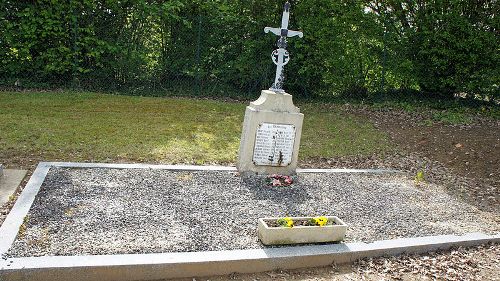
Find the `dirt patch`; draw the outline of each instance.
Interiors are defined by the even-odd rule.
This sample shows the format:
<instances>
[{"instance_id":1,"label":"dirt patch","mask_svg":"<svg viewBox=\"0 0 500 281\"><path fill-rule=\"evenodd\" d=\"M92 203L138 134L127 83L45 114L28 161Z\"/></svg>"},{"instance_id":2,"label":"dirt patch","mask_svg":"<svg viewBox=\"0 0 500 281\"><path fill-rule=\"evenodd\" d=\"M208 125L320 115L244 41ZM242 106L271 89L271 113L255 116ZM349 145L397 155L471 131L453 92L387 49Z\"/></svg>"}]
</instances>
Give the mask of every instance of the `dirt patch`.
<instances>
[{"instance_id":1,"label":"dirt patch","mask_svg":"<svg viewBox=\"0 0 500 281\"><path fill-rule=\"evenodd\" d=\"M500 180L500 121L477 118L471 119L468 125L453 125L432 121L432 112L420 113L411 113L399 110L379 111L360 109L357 113L366 117L374 123L376 127L388 133L393 141L397 143L400 147L410 152L419 152L430 159L438 161L462 176L484 180L485 182L498 184Z\"/></svg>"},{"instance_id":2,"label":"dirt patch","mask_svg":"<svg viewBox=\"0 0 500 281\"><path fill-rule=\"evenodd\" d=\"M463 198L481 209L499 212L500 198L498 188L500 184L500 121L476 117L471 119L468 125L453 125L432 121L432 112L408 112L400 110L377 111L365 109L356 109L354 112L367 118L374 123L377 128L389 134L390 138L404 152L417 154L432 161L434 166L442 166L441 170L448 170L446 186L451 193ZM436 173L429 170L429 162L418 168L428 174Z\"/></svg>"},{"instance_id":3,"label":"dirt patch","mask_svg":"<svg viewBox=\"0 0 500 281\"><path fill-rule=\"evenodd\" d=\"M349 105L344 105L339 108L348 113L365 118L374 124L376 128L388 134L395 147L395 151L384 155L359 156L307 159L301 163L301 167L328 168L387 168L398 169L416 175L418 171L423 171L425 182L434 182L444 186L449 193L466 201L484 211L500 213L500 197L498 189L500 185L500 121L476 117L470 119L468 125L452 125L433 121L433 111L411 112L396 109L376 110L369 107L361 107ZM337 106L331 110L340 110Z\"/></svg>"}]
</instances>

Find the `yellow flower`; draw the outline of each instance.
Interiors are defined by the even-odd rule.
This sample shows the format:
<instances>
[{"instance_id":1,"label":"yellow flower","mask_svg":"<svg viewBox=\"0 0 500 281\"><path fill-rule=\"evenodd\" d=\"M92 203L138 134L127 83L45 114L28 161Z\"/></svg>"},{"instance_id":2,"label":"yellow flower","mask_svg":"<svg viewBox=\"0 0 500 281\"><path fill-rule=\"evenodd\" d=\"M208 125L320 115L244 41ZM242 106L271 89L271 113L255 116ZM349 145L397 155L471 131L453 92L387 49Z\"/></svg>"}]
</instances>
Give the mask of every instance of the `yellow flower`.
<instances>
[{"instance_id":1,"label":"yellow flower","mask_svg":"<svg viewBox=\"0 0 500 281\"><path fill-rule=\"evenodd\" d=\"M293 220L289 217L283 217L285 218L281 218L277 220L277 224L283 227L290 227L290 228L294 226L294 224Z\"/></svg>"},{"instance_id":2,"label":"yellow flower","mask_svg":"<svg viewBox=\"0 0 500 281\"><path fill-rule=\"evenodd\" d=\"M320 226L325 226L327 224L328 220L326 217L322 216L320 217L314 218L315 223Z\"/></svg>"}]
</instances>

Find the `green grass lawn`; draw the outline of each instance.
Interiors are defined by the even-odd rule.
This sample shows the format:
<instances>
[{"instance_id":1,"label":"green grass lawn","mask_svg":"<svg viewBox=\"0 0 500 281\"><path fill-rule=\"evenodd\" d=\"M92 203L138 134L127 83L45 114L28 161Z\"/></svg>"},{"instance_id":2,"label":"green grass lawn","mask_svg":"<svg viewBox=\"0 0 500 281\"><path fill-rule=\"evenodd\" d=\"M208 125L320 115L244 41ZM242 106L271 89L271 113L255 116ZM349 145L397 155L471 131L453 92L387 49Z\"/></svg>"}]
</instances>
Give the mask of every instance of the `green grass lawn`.
<instances>
[{"instance_id":1,"label":"green grass lawn","mask_svg":"<svg viewBox=\"0 0 500 281\"><path fill-rule=\"evenodd\" d=\"M246 104L211 100L203 100L180 98L160 98L125 96L89 93L55 92L12 93L2 92L0 96L0 163L20 166L28 161L52 161L147 162L207 164L211 163L228 164L236 161L243 118ZM319 157L328 157L348 155L365 155L387 151L390 147L387 137L376 129L368 122L334 109L335 105L318 107L311 104L300 105L305 116L300 155L301 160Z\"/></svg>"}]
</instances>

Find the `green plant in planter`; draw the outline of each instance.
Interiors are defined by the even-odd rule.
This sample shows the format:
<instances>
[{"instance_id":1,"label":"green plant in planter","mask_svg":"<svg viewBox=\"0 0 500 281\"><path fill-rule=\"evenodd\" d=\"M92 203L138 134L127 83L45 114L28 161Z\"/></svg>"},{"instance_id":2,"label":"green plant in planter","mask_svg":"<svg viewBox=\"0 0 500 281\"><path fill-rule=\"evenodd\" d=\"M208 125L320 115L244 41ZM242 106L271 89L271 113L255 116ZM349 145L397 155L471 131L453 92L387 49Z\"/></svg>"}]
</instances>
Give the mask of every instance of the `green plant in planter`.
<instances>
[{"instance_id":1,"label":"green plant in planter","mask_svg":"<svg viewBox=\"0 0 500 281\"><path fill-rule=\"evenodd\" d=\"M288 227L290 228L296 226L324 226L330 223L331 225L333 222L332 220L331 224L327 217L323 216L319 216L321 217L314 217L308 220L300 219L296 221L292 220L290 217L286 217L280 218L276 220L276 224L281 227Z\"/></svg>"},{"instance_id":2,"label":"green plant in planter","mask_svg":"<svg viewBox=\"0 0 500 281\"><path fill-rule=\"evenodd\" d=\"M321 217L316 217L312 218L308 221L308 225L313 226L325 226L328 222L328 218L327 218L323 216L319 216Z\"/></svg>"},{"instance_id":3,"label":"green plant in planter","mask_svg":"<svg viewBox=\"0 0 500 281\"><path fill-rule=\"evenodd\" d=\"M286 227L290 227L290 228L294 226L294 222L291 218L287 217L285 217L277 220L276 222L279 226Z\"/></svg>"}]
</instances>

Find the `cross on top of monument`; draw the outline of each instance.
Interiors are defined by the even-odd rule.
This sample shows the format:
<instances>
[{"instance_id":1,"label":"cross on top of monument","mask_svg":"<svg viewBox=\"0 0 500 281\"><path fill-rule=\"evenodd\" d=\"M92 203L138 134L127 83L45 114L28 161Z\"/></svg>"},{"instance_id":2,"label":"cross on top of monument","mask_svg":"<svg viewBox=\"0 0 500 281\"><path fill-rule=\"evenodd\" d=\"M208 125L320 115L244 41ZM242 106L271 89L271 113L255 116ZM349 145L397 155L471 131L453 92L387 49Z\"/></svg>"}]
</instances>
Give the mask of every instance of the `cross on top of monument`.
<instances>
[{"instance_id":1,"label":"cross on top of monument","mask_svg":"<svg viewBox=\"0 0 500 281\"><path fill-rule=\"evenodd\" d=\"M284 9L282 19L281 28L277 28L265 27L264 30L265 33L271 32L280 37L277 43L278 49L273 51L272 56L273 61L277 67L276 72L275 79L273 84L269 90L279 93L284 93L284 90L282 89L284 80L284 67L288 62L290 58L288 51L285 49L287 46L287 37L291 37L298 36L301 38L303 37L303 33L299 31L288 30L289 16L290 8L291 4L287 1L284 5Z\"/></svg>"}]
</instances>

